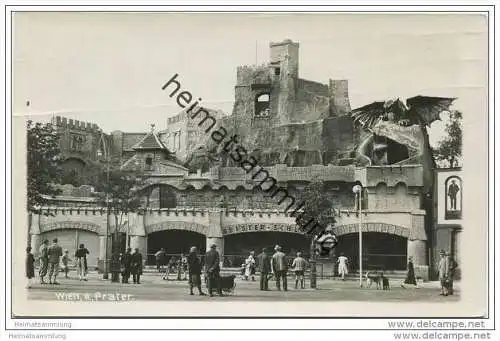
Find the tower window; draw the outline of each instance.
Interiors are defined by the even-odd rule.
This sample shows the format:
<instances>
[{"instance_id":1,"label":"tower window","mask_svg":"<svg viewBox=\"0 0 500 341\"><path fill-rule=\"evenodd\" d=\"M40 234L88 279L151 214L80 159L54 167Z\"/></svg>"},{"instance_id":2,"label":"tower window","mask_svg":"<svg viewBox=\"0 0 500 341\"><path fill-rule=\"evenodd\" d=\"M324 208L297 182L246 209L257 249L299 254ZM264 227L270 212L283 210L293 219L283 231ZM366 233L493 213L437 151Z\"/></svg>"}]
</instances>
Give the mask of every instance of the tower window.
<instances>
[{"instance_id":1,"label":"tower window","mask_svg":"<svg viewBox=\"0 0 500 341\"><path fill-rule=\"evenodd\" d=\"M277 76L281 75L280 74L280 68L279 67L274 69L276 77Z\"/></svg>"},{"instance_id":2,"label":"tower window","mask_svg":"<svg viewBox=\"0 0 500 341\"><path fill-rule=\"evenodd\" d=\"M153 159L151 156L147 156L149 157L146 157L145 161L146 167L146 169L150 170L152 169Z\"/></svg>"},{"instance_id":3,"label":"tower window","mask_svg":"<svg viewBox=\"0 0 500 341\"><path fill-rule=\"evenodd\" d=\"M255 100L255 117L264 118L269 117L270 111L270 96L268 93L264 93L257 96Z\"/></svg>"}]
</instances>

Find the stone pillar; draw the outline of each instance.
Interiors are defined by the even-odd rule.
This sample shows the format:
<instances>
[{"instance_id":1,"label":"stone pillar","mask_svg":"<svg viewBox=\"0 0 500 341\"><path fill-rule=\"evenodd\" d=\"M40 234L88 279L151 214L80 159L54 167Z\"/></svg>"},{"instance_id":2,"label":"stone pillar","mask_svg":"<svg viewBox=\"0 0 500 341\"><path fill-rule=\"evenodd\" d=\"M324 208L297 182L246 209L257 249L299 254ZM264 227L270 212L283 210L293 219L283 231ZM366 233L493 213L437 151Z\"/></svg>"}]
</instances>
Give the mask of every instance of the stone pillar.
<instances>
[{"instance_id":1,"label":"stone pillar","mask_svg":"<svg viewBox=\"0 0 500 341\"><path fill-rule=\"evenodd\" d=\"M106 246L107 248L106 241L106 235L100 235L99 238L99 263L101 263L105 260L106 256Z\"/></svg>"},{"instance_id":2,"label":"stone pillar","mask_svg":"<svg viewBox=\"0 0 500 341\"><path fill-rule=\"evenodd\" d=\"M209 226L206 237L206 251L210 250L210 245L215 244L220 255L221 265L220 263L221 268L223 267L224 245L224 241L222 233L221 223L222 217L222 212L220 209L216 209L216 210L209 212Z\"/></svg>"},{"instance_id":3,"label":"stone pillar","mask_svg":"<svg viewBox=\"0 0 500 341\"><path fill-rule=\"evenodd\" d=\"M39 249L41 245L41 235L39 234L32 234L31 237L31 243L30 245L32 249L32 252L35 258L35 260L38 260L39 254Z\"/></svg>"},{"instance_id":4,"label":"stone pillar","mask_svg":"<svg viewBox=\"0 0 500 341\"><path fill-rule=\"evenodd\" d=\"M132 251L136 248L138 248L143 257L143 265L146 265L147 261L147 236L144 221L145 216L136 213L132 213L128 215L129 223L130 249L131 247Z\"/></svg>"},{"instance_id":5,"label":"stone pillar","mask_svg":"<svg viewBox=\"0 0 500 341\"><path fill-rule=\"evenodd\" d=\"M407 257L413 257L413 261L415 272L415 276L421 278L426 281L429 279L429 270L427 254L427 236L424 227L425 210L417 210L412 213L412 224L407 244Z\"/></svg>"},{"instance_id":6,"label":"stone pillar","mask_svg":"<svg viewBox=\"0 0 500 341\"><path fill-rule=\"evenodd\" d=\"M408 240L407 247L408 258L409 257L413 257L413 262L415 266L419 265L427 265L426 248L426 241L420 240Z\"/></svg>"}]
</instances>

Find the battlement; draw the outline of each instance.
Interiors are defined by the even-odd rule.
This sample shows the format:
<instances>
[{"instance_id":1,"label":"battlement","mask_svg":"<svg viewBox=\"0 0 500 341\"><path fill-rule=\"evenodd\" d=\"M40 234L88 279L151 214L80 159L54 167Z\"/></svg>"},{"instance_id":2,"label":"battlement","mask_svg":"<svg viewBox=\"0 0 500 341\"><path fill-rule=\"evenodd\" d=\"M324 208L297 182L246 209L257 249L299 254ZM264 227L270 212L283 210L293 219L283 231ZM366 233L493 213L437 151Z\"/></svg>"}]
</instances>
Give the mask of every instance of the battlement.
<instances>
[{"instance_id":1,"label":"battlement","mask_svg":"<svg viewBox=\"0 0 500 341\"><path fill-rule=\"evenodd\" d=\"M237 67L237 85L265 84L270 83L271 81L271 74L272 70L268 64L262 64L260 65L251 65L241 66Z\"/></svg>"},{"instance_id":2,"label":"battlement","mask_svg":"<svg viewBox=\"0 0 500 341\"><path fill-rule=\"evenodd\" d=\"M66 118L67 117L56 116L56 117L52 119L52 124L58 127L69 129L79 130L89 132L97 132L101 130L98 126L97 124L93 123L70 119Z\"/></svg>"}]
</instances>

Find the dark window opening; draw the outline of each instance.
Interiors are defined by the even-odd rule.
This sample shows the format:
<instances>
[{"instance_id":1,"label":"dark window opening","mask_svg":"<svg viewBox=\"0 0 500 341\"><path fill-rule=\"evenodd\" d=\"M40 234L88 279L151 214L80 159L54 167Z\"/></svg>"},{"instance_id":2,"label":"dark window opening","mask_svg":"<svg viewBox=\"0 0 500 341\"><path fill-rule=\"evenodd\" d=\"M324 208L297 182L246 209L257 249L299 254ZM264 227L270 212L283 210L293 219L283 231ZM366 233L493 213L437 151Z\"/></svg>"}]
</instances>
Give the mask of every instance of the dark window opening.
<instances>
[{"instance_id":1,"label":"dark window opening","mask_svg":"<svg viewBox=\"0 0 500 341\"><path fill-rule=\"evenodd\" d=\"M175 208L176 206L176 196L172 189L166 186L161 186L160 189L160 208Z\"/></svg>"},{"instance_id":2,"label":"dark window opening","mask_svg":"<svg viewBox=\"0 0 500 341\"><path fill-rule=\"evenodd\" d=\"M268 93L264 93L257 96L255 102L255 117L265 118L270 116L270 96Z\"/></svg>"},{"instance_id":3,"label":"dark window opening","mask_svg":"<svg viewBox=\"0 0 500 341\"><path fill-rule=\"evenodd\" d=\"M275 68L275 75L278 76L280 75L280 68Z\"/></svg>"}]
</instances>

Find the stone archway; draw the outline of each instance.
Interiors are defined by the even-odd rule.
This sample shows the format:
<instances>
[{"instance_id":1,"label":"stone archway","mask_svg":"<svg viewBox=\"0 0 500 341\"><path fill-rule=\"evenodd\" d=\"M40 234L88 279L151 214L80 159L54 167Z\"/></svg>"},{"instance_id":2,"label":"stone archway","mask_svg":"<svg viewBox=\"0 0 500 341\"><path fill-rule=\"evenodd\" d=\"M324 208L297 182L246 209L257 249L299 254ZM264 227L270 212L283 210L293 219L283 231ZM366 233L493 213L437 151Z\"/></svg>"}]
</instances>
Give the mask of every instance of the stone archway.
<instances>
[{"instance_id":1,"label":"stone archway","mask_svg":"<svg viewBox=\"0 0 500 341\"><path fill-rule=\"evenodd\" d=\"M145 228L146 234L162 231L171 230L181 230L194 232L205 235L209 232L209 227L204 225L192 222L176 221L166 221L158 223L147 225Z\"/></svg>"},{"instance_id":2,"label":"stone archway","mask_svg":"<svg viewBox=\"0 0 500 341\"><path fill-rule=\"evenodd\" d=\"M370 222L368 223L362 223L362 232L373 232L389 234L395 235L406 238L410 237L410 229L405 227L391 224L383 223ZM338 236L341 236L346 234L357 233L359 232L359 224L348 224L344 225L336 226L333 229L333 233Z\"/></svg>"}]
</instances>

